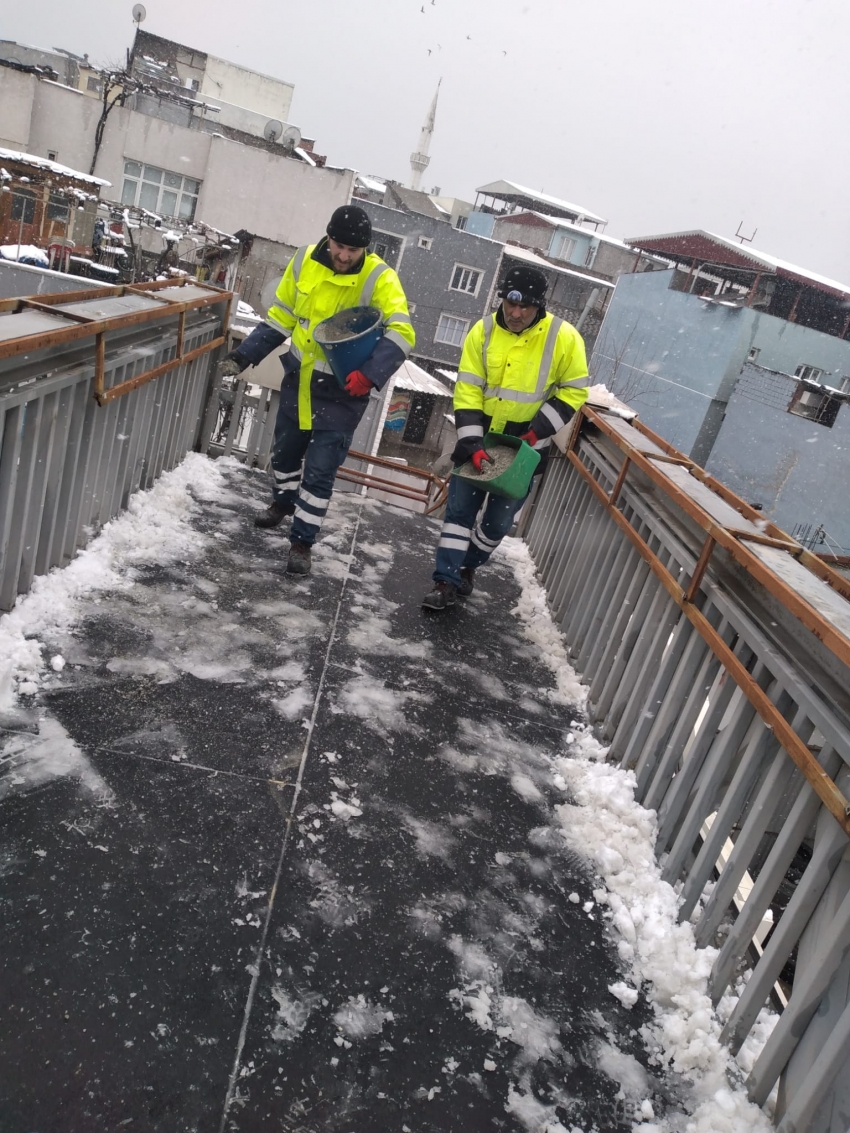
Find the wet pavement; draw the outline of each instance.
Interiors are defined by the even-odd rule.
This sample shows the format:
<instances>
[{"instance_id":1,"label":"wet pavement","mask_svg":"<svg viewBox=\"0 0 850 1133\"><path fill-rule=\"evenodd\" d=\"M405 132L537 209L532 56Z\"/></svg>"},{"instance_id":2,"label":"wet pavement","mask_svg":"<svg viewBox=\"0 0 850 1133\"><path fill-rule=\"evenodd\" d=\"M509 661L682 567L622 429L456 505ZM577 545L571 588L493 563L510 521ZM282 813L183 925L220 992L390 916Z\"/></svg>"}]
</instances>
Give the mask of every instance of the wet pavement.
<instances>
[{"instance_id":1,"label":"wet pavement","mask_svg":"<svg viewBox=\"0 0 850 1133\"><path fill-rule=\"evenodd\" d=\"M439 524L390 506L338 494L308 579L285 577L285 536L253 529L250 511L264 502L262 480L231 465L223 498L195 521L209 545L198 560L142 568L133 588L88 601L84 620L52 644L68 662L49 688L0 734L0 872L2 876L0 1110L1 1133L299 1131L450 1133L483 1130L629 1130L635 1115L621 1081L649 1064L638 1030L650 1015L643 998L629 1011L606 989L623 975L612 930L592 891L602 883L563 843L553 808L567 798L554 784L550 758L564 753L574 716L550 697L555 681L512 612L519 592L512 568L500 559L481 572L474 596L445 613L423 612Z\"/></svg>"}]
</instances>

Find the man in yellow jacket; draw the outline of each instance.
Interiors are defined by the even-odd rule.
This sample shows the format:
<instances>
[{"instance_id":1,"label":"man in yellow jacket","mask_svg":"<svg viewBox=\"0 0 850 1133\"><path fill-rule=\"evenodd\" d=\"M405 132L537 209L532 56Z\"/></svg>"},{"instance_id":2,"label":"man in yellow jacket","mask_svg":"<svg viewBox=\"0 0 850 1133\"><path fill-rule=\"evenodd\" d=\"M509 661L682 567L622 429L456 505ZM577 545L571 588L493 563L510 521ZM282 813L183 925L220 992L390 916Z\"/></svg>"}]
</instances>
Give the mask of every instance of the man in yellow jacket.
<instances>
[{"instance_id":1,"label":"man in yellow jacket","mask_svg":"<svg viewBox=\"0 0 850 1133\"><path fill-rule=\"evenodd\" d=\"M502 300L499 310L473 325L464 343L454 395L454 411L457 441L452 457L456 465L471 460L479 472L489 459L483 444L485 433L491 431L521 437L542 454L538 472L542 472L552 437L587 399L589 382L584 343L574 326L546 312L546 277L533 267L515 267L508 272L499 294ZM433 589L421 600L424 607L440 611L473 592L475 571L486 563L508 531L524 501L500 497L457 477L451 477L446 512L437 550Z\"/></svg>"},{"instance_id":2,"label":"man in yellow jacket","mask_svg":"<svg viewBox=\"0 0 850 1133\"><path fill-rule=\"evenodd\" d=\"M345 459L372 388L382 389L408 355L415 341L407 300L397 274L376 255L366 252L372 235L368 214L356 204L336 208L327 228L327 236L317 244L299 249L286 269L266 318L220 365L222 376L232 376L259 362L290 336L289 351L281 357L284 371L271 458L274 479L272 503L254 522L260 528L277 527L288 516L293 516L287 573L307 574L311 567L310 555L329 504L337 471ZM370 357L340 385L313 334L317 325L341 310L358 306L375 306L383 314L383 333Z\"/></svg>"}]
</instances>

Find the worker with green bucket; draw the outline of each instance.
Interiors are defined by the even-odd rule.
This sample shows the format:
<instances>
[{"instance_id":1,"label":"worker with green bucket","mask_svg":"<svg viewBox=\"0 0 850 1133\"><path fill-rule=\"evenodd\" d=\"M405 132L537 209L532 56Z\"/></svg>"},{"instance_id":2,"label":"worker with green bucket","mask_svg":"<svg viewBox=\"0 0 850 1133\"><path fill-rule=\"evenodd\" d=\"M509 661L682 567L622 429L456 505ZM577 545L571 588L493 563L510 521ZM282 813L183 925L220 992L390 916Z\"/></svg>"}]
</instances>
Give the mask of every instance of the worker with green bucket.
<instances>
[{"instance_id":1,"label":"worker with green bucket","mask_svg":"<svg viewBox=\"0 0 850 1133\"><path fill-rule=\"evenodd\" d=\"M543 471L552 436L571 419L587 398L589 382L584 343L574 326L546 312L546 279L541 270L523 266L510 268L499 292L502 302L497 311L473 325L464 343L454 395L454 409L457 443L452 455L456 467L450 483L445 517L437 549L434 588L421 599L423 608L442 611L473 592L476 570L485 564L513 525L514 519L530 491L534 475Z\"/></svg>"},{"instance_id":2,"label":"worker with green bucket","mask_svg":"<svg viewBox=\"0 0 850 1133\"><path fill-rule=\"evenodd\" d=\"M405 360L416 341L406 297L396 272L368 249L372 228L367 212L356 204L336 208L327 227L327 236L318 243L299 249L286 269L266 318L220 365L222 376L233 376L261 360L290 337L289 351L281 356L284 372L271 456L273 503L254 520L257 527L273 528L292 515L287 573L307 574L311 566L311 548L318 535L330 501L337 470L344 461L372 388L381 389Z\"/></svg>"}]
</instances>

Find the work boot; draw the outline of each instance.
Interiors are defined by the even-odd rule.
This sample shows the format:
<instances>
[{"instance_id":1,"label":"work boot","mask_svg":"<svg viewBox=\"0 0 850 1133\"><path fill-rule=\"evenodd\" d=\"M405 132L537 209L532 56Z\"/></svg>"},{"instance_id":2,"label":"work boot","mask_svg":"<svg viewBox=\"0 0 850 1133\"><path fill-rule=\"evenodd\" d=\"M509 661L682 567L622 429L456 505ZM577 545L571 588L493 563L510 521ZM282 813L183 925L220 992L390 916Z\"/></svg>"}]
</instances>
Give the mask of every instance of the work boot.
<instances>
[{"instance_id":1,"label":"work boot","mask_svg":"<svg viewBox=\"0 0 850 1133\"><path fill-rule=\"evenodd\" d=\"M306 543L294 540L291 544L286 570L287 573L292 574L306 575L311 571L311 546Z\"/></svg>"},{"instance_id":2,"label":"work boot","mask_svg":"<svg viewBox=\"0 0 850 1133\"><path fill-rule=\"evenodd\" d=\"M456 596L456 588L450 583L443 581L438 581L435 585L434 589L423 597L421 604L423 607L436 610L441 610L446 608L455 604Z\"/></svg>"},{"instance_id":3,"label":"work boot","mask_svg":"<svg viewBox=\"0 0 850 1133\"><path fill-rule=\"evenodd\" d=\"M460 569L461 581L456 592L458 597L466 597L470 596L474 589L475 568L468 568L464 567Z\"/></svg>"},{"instance_id":4,"label":"work boot","mask_svg":"<svg viewBox=\"0 0 850 1133\"><path fill-rule=\"evenodd\" d=\"M271 505L264 511L255 517L254 524L256 527L265 529L277 527L285 518L294 514L295 509L294 504L283 504L273 501Z\"/></svg>"}]
</instances>

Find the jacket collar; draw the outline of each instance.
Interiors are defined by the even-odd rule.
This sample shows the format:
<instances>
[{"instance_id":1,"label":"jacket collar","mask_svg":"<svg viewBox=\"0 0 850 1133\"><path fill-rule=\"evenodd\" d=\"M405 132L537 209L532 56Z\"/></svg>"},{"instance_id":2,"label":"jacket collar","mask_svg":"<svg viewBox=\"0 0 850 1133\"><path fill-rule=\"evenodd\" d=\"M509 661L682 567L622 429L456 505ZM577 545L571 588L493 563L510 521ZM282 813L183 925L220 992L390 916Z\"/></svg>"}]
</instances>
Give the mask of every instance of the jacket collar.
<instances>
[{"instance_id":1,"label":"jacket collar","mask_svg":"<svg viewBox=\"0 0 850 1133\"><path fill-rule=\"evenodd\" d=\"M340 273L335 272L330 256L328 248L328 239L326 235L315 247L311 255L311 258L336 274L347 275L358 275L362 269L367 251L367 249L363 249L363 257L346 272Z\"/></svg>"}]
</instances>

